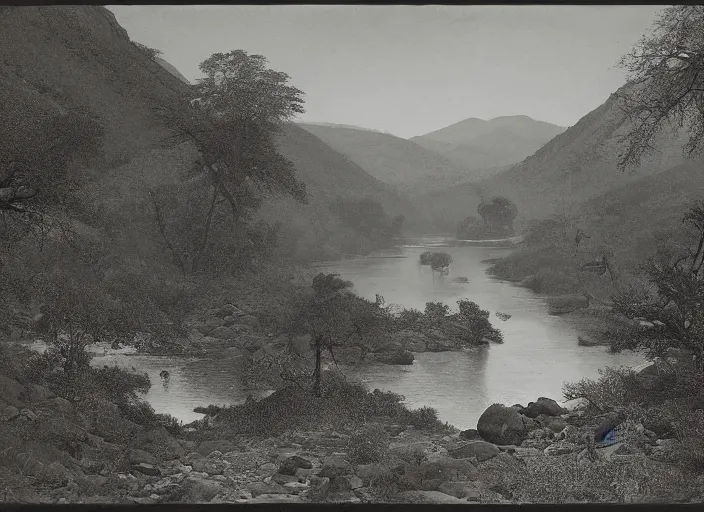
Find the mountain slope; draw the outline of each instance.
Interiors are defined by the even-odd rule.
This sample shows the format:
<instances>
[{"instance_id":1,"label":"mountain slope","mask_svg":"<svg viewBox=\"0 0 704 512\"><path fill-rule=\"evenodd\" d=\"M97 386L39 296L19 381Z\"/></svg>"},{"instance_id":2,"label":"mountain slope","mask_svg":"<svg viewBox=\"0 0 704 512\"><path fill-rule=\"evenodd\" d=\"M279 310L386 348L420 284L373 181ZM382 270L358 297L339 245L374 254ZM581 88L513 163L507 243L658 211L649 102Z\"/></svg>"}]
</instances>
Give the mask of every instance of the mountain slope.
<instances>
[{"instance_id":1,"label":"mountain slope","mask_svg":"<svg viewBox=\"0 0 704 512\"><path fill-rule=\"evenodd\" d=\"M154 60L165 69L174 76L186 84L190 84L189 80L184 76L171 64L162 58L157 56Z\"/></svg>"},{"instance_id":2,"label":"mountain slope","mask_svg":"<svg viewBox=\"0 0 704 512\"><path fill-rule=\"evenodd\" d=\"M605 103L585 116L576 124L554 138L525 160L475 185L465 184L416 199L416 206L421 210L428 210L436 224L444 220L447 225L463 213L475 216L480 194L484 196L503 195L513 200L519 208L519 222L534 218L544 218L551 214L559 207L572 207L648 176L663 172L683 162L681 147L681 137L671 132L663 132L656 144L656 151L646 156L641 166L627 173L617 170L618 155L621 149L619 138L627 127L616 94L612 94Z\"/></svg>"},{"instance_id":3,"label":"mountain slope","mask_svg":"<svg viewBox=\"0 0 704 512\"><path fill-rule=\"evenodd\" d=\"M349 128L338 125L328 125L302 123L298 125L319 138L330 147L348 158L380 181L393 185L403 192L413 195L431 190L437 190L463 180L467 178L466 171L454 165L442 156L427 150L410 141L388 134L369 130Z\"/></svg>"},{"instance_id":4,"label":"mountain slope","mask_svg":"<svg viewBox=\"0 0 704 512\"><path fill-rule=\"evenodd\" d=\"M443 155L454 164L472 171L473 181L477 181L500 172L501 168L519 162L536 151L555 136L563 132L565 128L541 121L537 121L527 116L505 116L486 121L475 118L465 120L427 134L409 139L419 145Z\"/></svg>"}]
</instances>

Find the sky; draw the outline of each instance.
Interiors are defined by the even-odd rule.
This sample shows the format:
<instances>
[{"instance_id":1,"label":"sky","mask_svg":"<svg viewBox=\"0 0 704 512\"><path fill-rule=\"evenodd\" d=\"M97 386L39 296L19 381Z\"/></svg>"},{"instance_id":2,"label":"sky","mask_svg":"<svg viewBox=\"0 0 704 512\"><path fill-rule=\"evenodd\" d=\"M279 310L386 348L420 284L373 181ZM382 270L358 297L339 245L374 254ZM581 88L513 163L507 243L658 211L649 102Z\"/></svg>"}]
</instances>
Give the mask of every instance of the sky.
<instances>
[{"instance_id":1,"label":"sky","mask_svg":"<svg viewBox=\"0 0 704 512\"><path fill-rule=\"evenodd\" d=\"M385 131L401 137L421 135L471 117L486 119L508 115L522 115L568 127L604 102L609 95L625 83L625 72L617 67L617 62L650 28L661 6L647 5L613 6L517 6L513 5L475 6L274 5L166 6L108 6L133 40L162 51L165 58L192 82L202 76L197 65L214 53L240 49L267 57L271 68L289 74L291 84L305 92L306 110L299 121L340 123Z\"/></svg>"}]
</instances>

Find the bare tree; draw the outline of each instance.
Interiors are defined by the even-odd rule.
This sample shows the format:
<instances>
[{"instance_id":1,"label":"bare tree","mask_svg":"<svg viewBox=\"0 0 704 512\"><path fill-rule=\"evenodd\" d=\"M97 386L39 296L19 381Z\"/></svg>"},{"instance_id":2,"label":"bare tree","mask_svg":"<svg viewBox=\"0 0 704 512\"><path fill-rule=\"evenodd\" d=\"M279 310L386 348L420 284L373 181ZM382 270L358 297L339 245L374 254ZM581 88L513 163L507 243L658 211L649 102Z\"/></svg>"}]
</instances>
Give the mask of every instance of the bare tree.
<instances>
[{"instance_id":1,"label":"bare tree","mask_svg":"<svg viewBox=\"0 0 704 512\"><path fill-rule=\"evenodd\" d=\"M700 150L704 134L704 5L679 5L666 8L656 20L652 32L643 37L618 64L628 72L628 84L619 94L630 128L621 141L626 148L620 156L619 168L623 169L639 164L643 155L652 149L656 137L667 125L676 129L684 128L690 135L684 148L685 152L690 155Z\"/></svg>"}]
</instances>

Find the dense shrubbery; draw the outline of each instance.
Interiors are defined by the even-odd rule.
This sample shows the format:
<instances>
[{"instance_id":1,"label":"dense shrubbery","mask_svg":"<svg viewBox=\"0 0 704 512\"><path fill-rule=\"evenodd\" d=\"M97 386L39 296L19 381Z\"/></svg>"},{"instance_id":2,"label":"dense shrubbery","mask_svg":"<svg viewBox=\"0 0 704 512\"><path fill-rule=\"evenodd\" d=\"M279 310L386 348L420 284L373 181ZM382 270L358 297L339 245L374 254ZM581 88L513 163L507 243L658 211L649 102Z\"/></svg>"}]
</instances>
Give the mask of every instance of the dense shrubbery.
<instances>
[{"instance_id":1,"label":"dense shrubbery","mask_svg":"<svg viewBox=\"0 0 704 512\"><path fill-rule=\"evenodd\" d=\"M376 390L368 392L363 385L346 381L339 372L324 372L321 384L321 397L316 397L308 390L292 385L284 387L267 398L224 409L218 416L223 434L263 436L274 435L292 429L319 428L329 426L336 428L361 424L376 417L385 417L401 424L411 424L419 428L443 431L450 428L439 421L436 414L427 408L416 411L410 410L402 404L403 397L393 393Z\"/></svg>"},{"instance_id":2,"label":"dense shrubbery","mask_svg":"<svg viewBox=\"0 0 704 512\"><path fill-rule=\"evenodd\" d=\"M366 425L352 435L349 441L348 450L353 463L358 464L368 464L376 462L381 462L387 454L389 445L389 436L382 426L378 425Z\"/></svg>"}]
</instances>

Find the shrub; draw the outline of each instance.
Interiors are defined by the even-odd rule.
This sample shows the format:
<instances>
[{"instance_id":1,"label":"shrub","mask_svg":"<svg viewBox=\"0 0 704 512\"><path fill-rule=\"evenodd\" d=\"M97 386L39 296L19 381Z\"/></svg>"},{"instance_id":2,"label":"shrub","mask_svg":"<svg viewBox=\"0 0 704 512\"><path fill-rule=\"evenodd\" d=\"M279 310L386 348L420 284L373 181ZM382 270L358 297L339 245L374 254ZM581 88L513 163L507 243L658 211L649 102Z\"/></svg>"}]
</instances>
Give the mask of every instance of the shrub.
<instances>
[{"instance_id":1,"label":"shrub","mask_svg":"<svg viewBox=\"0 0 704 512\"><path fill-rule=\"evenodd\" d=\"M350 437L348 451L352 462L356 464L369 464L375 462L380 462L384 459L388 452L389 444L389 436L382 426L378 425L367 425Z\"/></svg>"}]
</instances>

